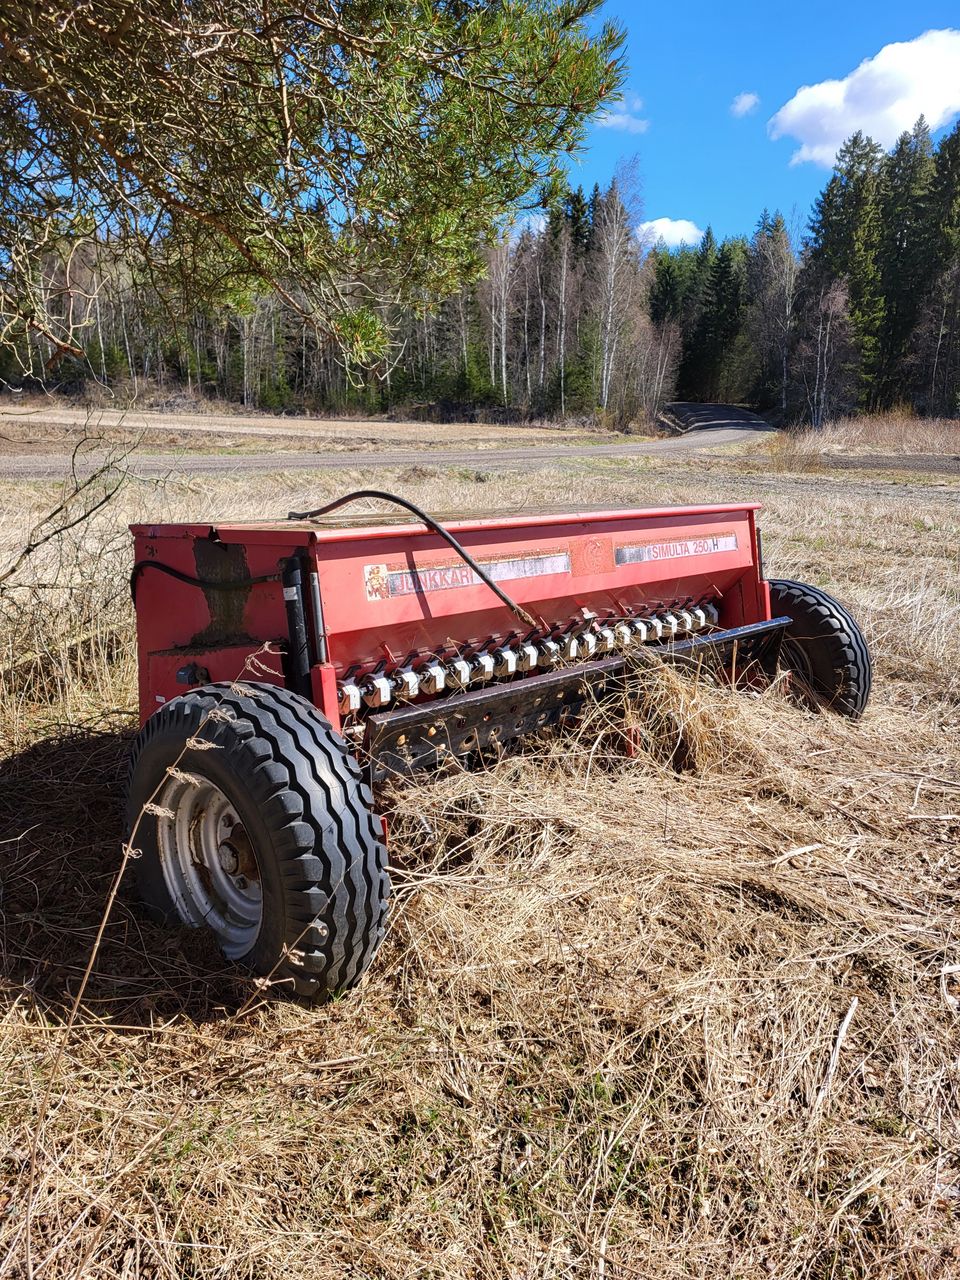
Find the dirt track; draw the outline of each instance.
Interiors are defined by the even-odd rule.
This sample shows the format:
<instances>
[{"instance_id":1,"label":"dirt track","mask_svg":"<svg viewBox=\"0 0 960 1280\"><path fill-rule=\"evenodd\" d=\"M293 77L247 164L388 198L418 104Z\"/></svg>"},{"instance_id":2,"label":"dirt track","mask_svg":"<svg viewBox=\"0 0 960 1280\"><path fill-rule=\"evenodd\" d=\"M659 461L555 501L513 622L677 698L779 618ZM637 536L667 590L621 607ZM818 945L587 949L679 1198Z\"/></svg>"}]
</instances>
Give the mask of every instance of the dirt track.
<instances>
[{"instance_id":1,"label":"dirt track","mask_svg":"<svg viewBox=\"0 0 960 1280\"><path fill-rule=\"evenodd\" d=\"M823 455L825 465L831 469L842 470L884 470L960 476L960 457L942 456L927 454L907 454L885 455L868 454L846 455L828 453Z\"/></svg>"},{"instance_id":2,"label":"dirt track","mask_svg":"<svg viewBox=\"0 0 960 1280\"><path fill-rule=\"evenodd\" d=\"M198 443L214 445L219 441L252 438L344 444L354 443L358 448L367 447L372 440L408 445L452 430L450 426L428 422L349 418L317 418L252 414L201 414L171 411L95 409L48 405L40 400L27 405L0 408L0 430L8 426L47 435L59 428L63 434L82 432L121 432L129 436L198 436ZM506 432L520 441L529 441L564 432L564 428L486 423L457 423L458 438L489 444L499 444Z\"/></svg>"},{"instance_id":3,"label":"dirt track","mask_svg":"<svg viewBox=\"0 0 960 1280\"><path fill-rule=\"evenodd\" d=\"M278 441L278 448L260 453L137 452L127 463L132 471L144 477L232 472L257 473L290 470L347 469L438 465L477 466L486 469L512 468L571 458L610 458L681 452L742 442L772 428L747 410L721 405L700 405L691 417L691 429L670 438L619 443L592 443L573 433L541 428L463 424L436 427L431 424L318 420L202 418L157 414L102 415L96 425L101 429L205 433L208 450L221 442L225 450L237 436L263 435ZM60 477L69 468L70 454L62 451L32 453L11 451L0 455L0 478L43 479ZM77 432L87 423L87 415L79 410L42 410L0 413L0 422L6 425ZM301 447L304 436L314 437L321 446L314 452ZM297 440L296 450L283 449L284 435ZM445 442L452 438L464 443L452 449ZM570 443L559 442L572 435Z\"/></svg>"},{"instance_id":4,"label":"dirt track","mask_svg":"<svg viewBox=\"0 0 960 1280\"><path fill-rule=\"evenodd\" d=\"M207 474L262 474L288 471L361 470L423 466L475 467L479 470L529 470L551 462L650 456L671 457L746 442L774 429L748 410L728 405L676 403L666 406L666 417L678 433L660 439L612 437L598 432L550 427L464 423L448 424L342 419L309 419L184 415L173 413L104 411L93 419L82 409L37 407L0 409L0 480L57 480L70 470L70 451L86 430L102 431L115 441L142 435L143 441L126 463L131 472L144 478L189 477ZM927 454L867 455L823 454L821 464L824 470L960 476L960 457ZM244 452L252 437L270 443ZM191 447L194 437L202 441L203 453Z\"/></svg>"}]
</instances>

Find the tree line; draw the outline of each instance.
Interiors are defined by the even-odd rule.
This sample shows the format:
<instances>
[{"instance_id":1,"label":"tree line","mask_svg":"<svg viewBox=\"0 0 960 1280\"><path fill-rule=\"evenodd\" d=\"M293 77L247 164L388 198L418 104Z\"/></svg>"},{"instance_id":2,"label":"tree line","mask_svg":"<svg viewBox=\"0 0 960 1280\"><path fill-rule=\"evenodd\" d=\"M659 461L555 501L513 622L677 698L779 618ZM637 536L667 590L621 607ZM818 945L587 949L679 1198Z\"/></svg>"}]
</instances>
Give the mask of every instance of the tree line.
<instances>
[{"instance_id":1,"label":"tree line","mask_svg":"<svg viewBox=\"0 0 960 1280\"><path fill-rule=\"evenodd\" d=\"M673 319L683 334L677 393L691 399L744 401L817 426L837 413L880 411L902 406L924 414L960 414L960 124L936 146L922 117L912 131L903 134L889 153L861 133L855 133L838 152L833 173L816 202L805 237L792 236L782 216L764 214L751 240L732 238L718 245L709 229L698 248L672 253L658 248L650 310L656 324Z\"/></svg>"},{"instance_id":2,"label":"tree line","mask_svg":"<svg viewBox=\"0 0 960 1280\"><path fill-rule=\"evenodd\" d=\"M377 361L352 362L348 350L275 291L234 284L197 299L186 278L193 264L182 261L183 291L169 270L159 283L132 255L106 254L93 239L38 266L37 277L48 313L77 309L68 326L82 339L84 358L58 364L59 380L91 379L139 394L146 388L183 386L195 394L273 411L413 410L445 416L588 417L617 427L652 418L669 398L747 403L783 420L820 424L835 414L903 406L928 414L960 414L960 125L936 146L922 120L887 153L859 132L846 143L803 231L789 226L781 213L763 214L752 236L717 240L709 228L697 246L675 249L642 243L633 175L623 172L605 189L567 191L536 216L502 229L483 246L484 274L439 303L429 294L383 309L380 319L393 340ZM0 375L12 380L23 357L10 348L0 355ZM42 348L42 335L23 339Z\"/></svg>"}]
</instances>

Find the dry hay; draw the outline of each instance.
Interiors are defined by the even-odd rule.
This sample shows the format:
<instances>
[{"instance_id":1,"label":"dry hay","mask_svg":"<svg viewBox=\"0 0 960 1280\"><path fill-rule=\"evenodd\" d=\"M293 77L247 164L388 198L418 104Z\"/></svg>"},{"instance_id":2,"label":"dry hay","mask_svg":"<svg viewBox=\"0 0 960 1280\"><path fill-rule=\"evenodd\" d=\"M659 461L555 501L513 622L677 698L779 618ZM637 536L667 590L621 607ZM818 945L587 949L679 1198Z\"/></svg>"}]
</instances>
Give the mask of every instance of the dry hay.
<instances>
[{"instance_id":1,"label":"dry hay","mask_svg":"<svg viewBox=\"0 0 960 1280\"><path fill-rule=\"evenodd\" d=\"M754 701L665 672L647 677L646 699L660 708L667 733L642 735L633 760L619 754L614 723L584 729L588 742L561 737L479 772L451 772L396 795L390 816L396 897L389 938L363 991L325 1010L274 1002L224 970L198 934L157 932L121 899L63 1059L39 1146L32 1224L35 1275L339 1276L952 1275L958 1266L955 1000L950 980L958 891L955 828L909 822L915 759L890 747L887 724L859 729L787 706L774 691ZM119 832L102 799L122 752L116 735L61 741L48 760L20 758L3 795L22 814L44 772L50 785L43 834L25 833L7 863L5 904L18 929L3 931L9 999L4 1019L3 1172L9 1198L0 1234L2 1274L21 1275L23 1208L35 1109L64 1034L60 1022L92 941ZM923 865L908 839L922 831L937 860ZM924 811L951 787L927 780ZM27 1048L30 1071L13 1068Z\"/></svg>"},{"instance_id":2,"label":"dry hay","mask_svg":"<svg viewBox=\"0 0 960 1280\"><path fill-rule=\"evenodd\" d=\"M827 471L831 455L915 456L924 455L955 457L960 447L960 426L955 419L919 418L908 412L897 410L888 413L835 419L816 429L805 427L779 432L761 445L773 465L792 472Z\"/></svg>"},{"instance_id":3,"label":"dry hay","mask_svg":"<svg viewBox=\"0 0 960 1280\"><path fill-rule=\"evenodd\" d=\"M122 888L73 1026L65 1023L88 960L118 861L119 817L113 804L128 733L129 669L98 668L86 682L53 686L45 712L16 698L2 705L8 759L0 764L0 1277L25 1277L25 1228L37 1280L130 1278L555 1277L779 1277L802 1280L960 1275L956 924L960 889L958 752L955 633L935 630L900 660L902 602L885 593L898 565L889 507L878 509L862 532L849 526L823 549L804 522L789 567L814 578L846 575L879 653L879 695L861 726L790 706L780 689L741 695L661 668L645 673L624 715L593 710L577 734L546 740L484 769L433 776L388 797L395 896L388 938L362 990L327 1008L306 1008L242 979L197 932L154 929ZM856 541L885 537L888 557L865 568ZM939 621L935 555L921 604ZM67 706L72 729L54 731Z\"/></svg>"}]
</instances>

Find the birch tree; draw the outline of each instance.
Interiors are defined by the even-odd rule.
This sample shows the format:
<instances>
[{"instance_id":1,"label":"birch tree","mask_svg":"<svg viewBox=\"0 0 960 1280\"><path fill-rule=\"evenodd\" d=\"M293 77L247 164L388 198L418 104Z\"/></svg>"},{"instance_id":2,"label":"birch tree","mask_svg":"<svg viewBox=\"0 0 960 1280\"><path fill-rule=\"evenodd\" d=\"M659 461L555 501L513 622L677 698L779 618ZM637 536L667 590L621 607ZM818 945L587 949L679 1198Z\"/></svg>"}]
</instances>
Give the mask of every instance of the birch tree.
<instances>
[{"instance_id":1,"label":"birch tree","mask_svg":"<svg viewBox=\"0 0 960 1280\"><path fill-rule=\"evenodd\" d=\"M593 248L593 272L599 336L598 404L605 413L611 407L611 395L618 368L624 332L637 301L638 289L639 246L628 209L622 198L619 183L615 180L600 200L594 229Z\"/></svg>"},{"instance_id":2,"label":"birch tree","mask_svg":"<svg viewBox=\"0 0 960 1280\"><path fill-rule=\"evenodd\" d=\"M805 325L806 335L798 347L798 355L810 424L815 429L820 429L839 407L844 407L843 393L849 391L850 360L853 328L850 313L848 288L844 281L836 280L820 287L813 299Z\"/></svg>"},{"instance_id":3,"label":"birch tree","mask_svg":"<svg viewBox=\"0 0 960 1280\"><path fill-rule=\"evenodd\" d=\"M790 357L794 341L795 309L799 264L791 234L783 217L779 213L769 220L765 215L751 244L748 272L751 300L748 324L762 368L764 380L777 383L781 416L786 419L788 411L790 379Z\"/></svg>"}]
</instances>

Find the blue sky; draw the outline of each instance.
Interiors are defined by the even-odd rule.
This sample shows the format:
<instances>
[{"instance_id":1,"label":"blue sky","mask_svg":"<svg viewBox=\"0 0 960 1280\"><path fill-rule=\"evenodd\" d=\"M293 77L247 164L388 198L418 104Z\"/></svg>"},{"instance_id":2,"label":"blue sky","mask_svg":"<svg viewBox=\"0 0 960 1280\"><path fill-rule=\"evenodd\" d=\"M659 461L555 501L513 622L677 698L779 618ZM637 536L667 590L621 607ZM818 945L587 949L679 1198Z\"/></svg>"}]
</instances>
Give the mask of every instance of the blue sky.
<instances>
[{"instance_id":1,"label":"blue sky","mask_svg":"<svg viewBox=\"0 0 960 1280\"><path fill-rule=\"evenodd\" d=\"M960 4L917 0L908 4L879 0L810 0L796 6L746 0L724 4L690 0L671 5L610 0L603 13L626 27L629 74L623 103L612 107L607 125L591 127L584 154L571 165L571 185L607 184L621 158L638 157L645 220L687 221L702 230L710 223L719 237L752 231L764 207L798 211L801 228L827 177L837 138L862 126L886 143L921 110L948 127L960 116ZM658 223L675 240L684 229Z\"/></svg>"}]
</instances>

